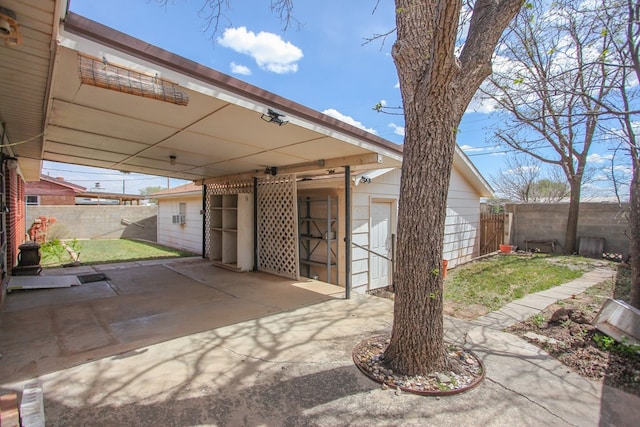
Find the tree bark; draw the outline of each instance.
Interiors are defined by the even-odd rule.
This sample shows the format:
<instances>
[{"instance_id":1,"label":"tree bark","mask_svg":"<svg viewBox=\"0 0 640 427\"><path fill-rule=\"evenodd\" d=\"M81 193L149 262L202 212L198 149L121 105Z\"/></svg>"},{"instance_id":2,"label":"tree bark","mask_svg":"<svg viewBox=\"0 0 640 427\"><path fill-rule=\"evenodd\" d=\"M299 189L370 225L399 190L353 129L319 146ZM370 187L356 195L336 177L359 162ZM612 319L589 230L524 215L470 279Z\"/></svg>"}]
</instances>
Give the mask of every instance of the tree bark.
<instances>
[{"instance_id":1,"label":"tree bark","mask_svg":"<svg viewBox=\"0 0 640 427\"><path fill-rule=\"evenodd\" d=\"M581 187L582 183L582 177L577 177L570 181L570 194L569 207L565 232L564 250L562 251L567 255L571 255L577 251L577 229L579 217Z\"/></svg>"},{"instance_id":2,"label":"tree bark","mask_svg":"<svg viewBox=\"0 0 640 427\"><path fill-rule=\"evenodd\" d=\"M392 55L398 71L405 118L405 134L398 218L397 272L395 279L394 321L390 343L384 354L385 360L394 371L410 375L422 374L439 370L446 366L443 332L442 255L448 191L456 141L455 136L462 116L475 91L491 71L491 58L501 34L522 4L522 0L476 0L464 49L457 61L454 51L462 0L396 0L397 40L393 46Z\"/></svg>"},{"instance_id":3,"label":"tree bark","mask_svg":"<svg viewBox=\"0 0 640 427\"><path fill-rule=\"evenodd\" d=\"M629 223L631 270L632 276L631 281L630 304L640 309L640 159L636 156L633 157L633 173L630 188L630 202Z\"/></svg>"}]
</instances>

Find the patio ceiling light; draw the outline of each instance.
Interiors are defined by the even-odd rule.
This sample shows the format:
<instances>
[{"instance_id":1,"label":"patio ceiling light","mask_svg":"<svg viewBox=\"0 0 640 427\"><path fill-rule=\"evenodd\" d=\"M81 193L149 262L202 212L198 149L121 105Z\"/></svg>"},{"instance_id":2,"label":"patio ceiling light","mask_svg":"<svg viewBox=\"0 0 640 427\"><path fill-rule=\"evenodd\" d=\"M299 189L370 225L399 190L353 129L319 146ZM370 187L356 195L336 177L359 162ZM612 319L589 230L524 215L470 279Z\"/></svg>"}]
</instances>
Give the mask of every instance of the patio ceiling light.
<instances>
[{"instance_id":1,"label":"patio ceiling light","mask_svg":"<svg viewBox=\"0 0 640 427\"><path fill-rule=\"evenodd\" d=\"M263 114L262 113L261 119L267 122L276 124L279 126L281 126L289 122L280 118L285 116L283 115L285 114L278 113L272 110L273 109L268 109L267 113Z\"/></svg>"}]
</instances>

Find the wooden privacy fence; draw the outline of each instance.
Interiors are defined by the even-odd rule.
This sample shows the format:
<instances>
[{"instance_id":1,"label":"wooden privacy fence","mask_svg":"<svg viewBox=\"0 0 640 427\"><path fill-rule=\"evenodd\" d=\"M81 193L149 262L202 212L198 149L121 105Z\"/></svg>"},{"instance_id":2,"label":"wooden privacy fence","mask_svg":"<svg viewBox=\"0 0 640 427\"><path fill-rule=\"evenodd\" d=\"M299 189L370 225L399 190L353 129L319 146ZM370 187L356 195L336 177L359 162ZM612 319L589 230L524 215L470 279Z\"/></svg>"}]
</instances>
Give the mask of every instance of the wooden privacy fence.
<instances>
[{"instance_id":1,"label":"wooden privacy fence","mask_svg":"<svg viewBox=\"0 0 640 427\"><path fill-rule=\"evenodd\" d=\"M483 255L494 252L499 250L499 245L503 244L505 221L505 214L487 213L481 213L480 220L480 255Z\"/></svg>"}]
</instances>

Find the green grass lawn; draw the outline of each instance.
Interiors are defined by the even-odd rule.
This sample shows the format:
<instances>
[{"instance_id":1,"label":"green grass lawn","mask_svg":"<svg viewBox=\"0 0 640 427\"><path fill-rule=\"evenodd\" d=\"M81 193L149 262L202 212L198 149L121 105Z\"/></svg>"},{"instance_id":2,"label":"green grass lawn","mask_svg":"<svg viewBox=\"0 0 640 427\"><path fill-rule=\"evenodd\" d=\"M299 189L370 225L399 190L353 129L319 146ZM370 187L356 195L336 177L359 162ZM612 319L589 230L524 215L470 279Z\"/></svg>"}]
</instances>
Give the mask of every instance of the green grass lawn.
<instances>
[{"instance_id":1,"label":"green grass lawn","mask_svg":"<svg viewBox=\"0 0 640 427\"><path fill-rule=\"evenodd\" d=\"M578 278L594 267L596 260L573 256L554 256L542 254L536 254L531 256L508 255L491 257L468 264L451 270L444 284L444 299L460 305L480 305L485 307L490 311L496 310L510 302L535 292L542 291Z\"/></svg>"},{"instance_id":2,"label":"green grass lawn","mask_svg":"<svg viewBox=\"0 0 640 427\"><path fill-rule=\"evenodd\" d=\"M115 239L113 240L80 240L73 242L66 242L72 249L80 255L79 260L84 265L142 260L195 256L199 255L190 252L162 246L154 243L123 239ZM60 246L54 245L43 245L41 263L42 267L57 267L73 261L69 253Z\"/></svg>"}]
</instances>

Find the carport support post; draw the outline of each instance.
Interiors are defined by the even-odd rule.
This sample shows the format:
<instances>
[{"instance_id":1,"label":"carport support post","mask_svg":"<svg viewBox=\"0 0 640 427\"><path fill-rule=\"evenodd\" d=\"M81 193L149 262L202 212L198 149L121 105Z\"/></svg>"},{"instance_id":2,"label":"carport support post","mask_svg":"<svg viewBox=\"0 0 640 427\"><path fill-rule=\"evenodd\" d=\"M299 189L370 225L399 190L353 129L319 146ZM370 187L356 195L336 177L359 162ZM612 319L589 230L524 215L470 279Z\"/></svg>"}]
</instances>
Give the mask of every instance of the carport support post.
<instances>
[{"instance_id":1,"label":"carport support post","mask_svg":"<svg viewBox=\"0 0 640 427\"><path fill-rule=\"evenodd\" d=\"M351 233L351 173L350 166L348 165L344 167L345 171L345 248L345 298L350 300L351 292L351 248L352 250Z\"/></svg>"},{"instance_id":2,"label":"carport support post","mask_svg":"<svg viewBox=\"0 0 640 427\"><path fill-rule=\"evenodd\" d=\"M253 181L253 270L254 272L258 271L258 226L257 222L258 210L258 178L254 176Z\"/></svg>"},{"instance_id":3,"label":"carport support post","mask_svg":"<svg viewBox=\"0 0 640 427\"><path fill-rule=\"evenodd\" d=\"M206 252L207 230L206 224L207 210L207 184L203 183L202 188L203 186L202 195L202 258L206 258Z\"/></svg>"}]
</instances>

